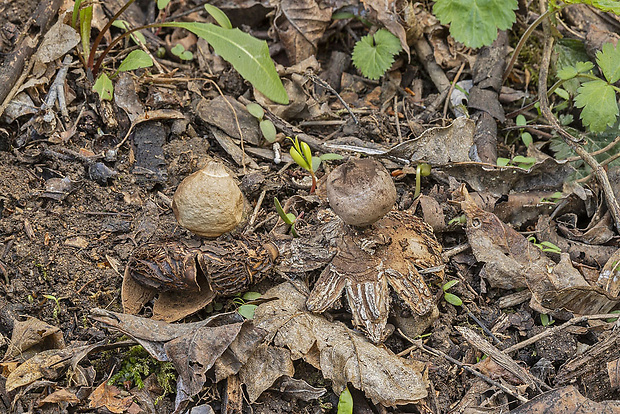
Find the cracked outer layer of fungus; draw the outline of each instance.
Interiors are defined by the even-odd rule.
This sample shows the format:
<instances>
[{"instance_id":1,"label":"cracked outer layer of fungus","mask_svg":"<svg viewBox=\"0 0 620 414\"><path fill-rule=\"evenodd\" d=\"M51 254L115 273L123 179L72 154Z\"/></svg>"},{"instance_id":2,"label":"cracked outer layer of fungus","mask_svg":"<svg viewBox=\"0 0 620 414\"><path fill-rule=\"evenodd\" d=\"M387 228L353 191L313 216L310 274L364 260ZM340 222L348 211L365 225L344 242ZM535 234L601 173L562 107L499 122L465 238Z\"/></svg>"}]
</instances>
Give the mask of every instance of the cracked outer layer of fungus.
<instances>
[{"instance_id":1,"label":"cracked outer layer of fungus","mask_svg":"<svg viewBox=\"0 0 620 414\"><path fill-rule=\"evenodd\" d=\"M443 280L444 275L441 247L434 235L430 226L414 215L405 211L392 211L366 229L355 228L347 225L339 218L335 218L324 227L324 235L336 252L335 256L322 272L307 300L307 307L310 311L319 313L325 311L337 301L344 289L352 312L354 325L366 333L371 340L376 343L382 342L387 336L386 327L390 305L389 284L401 299L415 314L424 315L431 311L435 305L432 294L419 270L435 268L431 273L439 280Z\"/></svg>"}]
</instances>

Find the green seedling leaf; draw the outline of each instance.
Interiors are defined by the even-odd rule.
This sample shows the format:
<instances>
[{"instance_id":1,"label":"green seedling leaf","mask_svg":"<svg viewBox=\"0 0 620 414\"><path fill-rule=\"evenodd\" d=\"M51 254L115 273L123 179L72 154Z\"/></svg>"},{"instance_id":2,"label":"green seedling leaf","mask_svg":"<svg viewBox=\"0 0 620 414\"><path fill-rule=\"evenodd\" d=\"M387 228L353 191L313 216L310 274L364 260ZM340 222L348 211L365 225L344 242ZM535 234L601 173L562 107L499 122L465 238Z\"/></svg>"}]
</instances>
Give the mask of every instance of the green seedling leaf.
<instances>
[{"instance_id":1,"label":"green seedling leaf","mask_svg":"<svg viewBox=\"0 0 620 414\"><path fill-rule=\"evenodd\" d=\"M515 124L518 126L525 126L527 125L527 121L525 117L526 116L520 115L517 116L515 120Z\"/></svg>"},{"instance_id":2,"label":"green seedling leaf","mask_svg":"<svg viewBox=\"0 0 620 414\"><path fill-rule=\"evenodd\" d=\"M90 52L90 37L91 27L93 12L93 7L92 5L79 10L80 20L80 35L84 52L84 56L88 56Z\"/></svg>"},{"instance_id":3,"label":"green seedling leaf","mask_svg":"<svg viewBox=\"0 0 620 414\"><path fill-rule=\"evenodd\" d=\"M379 79L391 66L394 61L394 56L400 52L401 46L399 39L386 29L381 29L373 35L369 35L365 36L356 43L352 56L353 63L361 72L366 77L370 79Z\"/></svg>"},{"instance_id":4,"label":"green seedling leaf","mask_svg":"<svg viewBox=\"0 0 620 414\"><path fill-rule=\"evenodd\" d=\"M299 153L297 149L293 147L291 147L289 152L294 161L302 168L303 168L309 171L311 167L306 161L303 156Z\"/></svg>"},{"instance_id":5,"label":"green seedling leaf","mask_svg":"<svg viewBox=\"0 0 620 414\"><path fill-rule=\"evenodd\" d=\"M578 89L575 99L575 106L582 109L580 117L585 125L593 132L603 132L609 126L613 126L619 113L615 92L612 86L602 80L594 80L583 83Z\"/></svg>"},{"instance_id":6,"label":"green seedling leaf","mask_svg":"<svg viewBox=\"0 0 620 414\"><path fill-rule=\"evenodd\" d=\"M539 246L543 251L550 252L561 253L561 249L556 245L550 242L546 241L542 241Z\"/></svg>"},{"instance_id":7,"label":"green seedling leaf","mask_svg":"<svg viewBox=\"0 0 620 414\"><path fill-rule=\"evenodd\" d=\"M151 58L147 53L142 50L134 50L122 61L118 69L119 72L129 71L141 68L149 67L153 65L153 62Z\"/></svg>"},{"instance_id":8,"label":"green seedling leaf","mask_svg":"<svg viewBox=\"0 0 620 414\"><path fill-rule=\"evenodd\" d=\"M451 293L447 292L444 293L444 298L446 301L447 302L455 306L462 306L463 303L461 299L457 296Z\"/></svg>"},{"instance_id":9,"label":"green seedling leaf","mask_svg":"<svg viewBox=\"0 0 620 414\"><path fill-rule=\"evenodd\" d=\"M346 387L340 395L337 410L337 414L352 414L354 405L353 404L353 399L351 393Z\"/></svg>"},{"instance_id":10,"label":"green seedling leaf","mask_svg":"<svg viewBox=\"0 0 620 414\"><path fill-rule=\"evenodd\" d=\"M498 157L496 161L497 165L500 166L506 166L510 163L510 159L505 158L501 157Z\"/></svg>"},{"instance_id":11,"label":"green seedling leaf","mask_svg":"<svg viewBox=\"0 0 620 414\"><path fill-rule=\"evenodd\" d=\"M534 164L536 163L536 159L531 157L527 157L519 155L518 155L514 157L512 161L515 163L524 164Z\"/></svg>"},{"instance_id":12,"label":"green seedling leaf","mask_svg":"<svg viewBox=\"0 0 620 414\"><path fill-rule=\"evenodd\" d=\"M242 298L247 301L251 301L259 299L262 295L258 292L247 292L243 294Z\"/></svg>"},{"instance_id":13,"label":"green seedling leaf","mask_svg":"<svg viewBox=\"0 0 620 414\"><path fill-rule=\"evenodd\" d=\"M546 314L540 314L541 324L546 327L551 325L555 322L553 318L550 315Z\"/></svg>"},{"instance_id":14,"label":"green seedling leaf","mask_svg":"<svg viewBox=\"0 0 620 414\"><path fill-rule=\"evenodd\" d=\"M605 320L607 321L605 322L611 323L615 322L619 319L617 318L609 318ZM620 314L620 310L615 310L608 313L615 314Z\"/></svg>"},{"instance_id":15,"label":"green seedling leaf","mask_svg":"<svg viewBox=\"0 0 620 414\"><path fill-rule=\"evenodd\" d=\"M557 71L557 77L562 80L566 80L571 79L577 76L579 72L577 68L573 66L567 66Z\"/></svg>"},{"instance_id":16,"label":"green seedling leaf","mask_svg":"<svg viewBox=\"0 0 620 414\"><path fill-rule=\"evenodd\" d=\"M313 171L317 171L319 168L322 162L322 159L319 157L312 157L312 169Z\"/></svg>"},{"instance_id":17,"label":"green seedling leaf","mask_svg":"<svg viewBox=\"0 0 620 414\"><path fill-rule=\"evenodd\" d=\"M249 103L251 104L246 105L246 108L250 114L259 120L262 120L264 116L264 110L259 104L253 103Z\"/></svg>"},{"instance_id":18,"label":"green seedling leaf","mask_svg":"<svg viewBox=\"0 0 620 414\"><path fill-rule=\"evenodd\" d=\"M184 46L180 44L176 44L175 46L170 49L172 50L170 50L172 54L178 57L179 55L185 51L185 50Z\"/></svg>"},{"instance_id":19,"label":"green seedling leaf","mask_svg":"<svg viewBox=\"0 0 620 414\"><path fill-rule=\"evenodd\" d=\"M293 225L295 220L295 216L291 213L288 214L284 212L284 211L277 197L274 197L274 203L276 210L278 214L286 224L291 225Z\"/></svg>"},{"instance_id":20,"label":"green seedling leaf","mask_svg":"<svg viewBox=\"0 0 620 414\"><path fill-rule=\"evenodd\" d=\"M257 305L249 304L245 304L240 306L237 310L238 313L245 318L250 320L254 318L254 314L257 307Z\"/></svg>"},{"instance_id":21,"label":"green seedling leaf","mask_svg":"<svg viewBox=\"0 0 620 414\"><path fill-rule=\"evenodd\" d=\"M457 224L465 224L467 221L467 219L465 215L462 215L449 220L448 225Z\"/></svg>"},{"instance_id":22,"label":"green seedling leaf","mask_svg":"<svg viewBox=\"0 0 620 414\"><path fill-rule=\"evenodd\" d=\"M77 18L79 14L80 7L82 2L82 0L76 0L74 4L72 15L72 21L71 25L73 28L77 28L76 23L77 25Z\"/></svg>"},{"instance_id":23,"label":"green seedling leaf","mask_svg":"<svg viewBox=\"0 0 620 414\"><path fill-rule=\"evenodd\" d=\"M442 286L442 288L444 292L448 290L454 286L459 283L459 280L452 280L450 281L449 281Z\"/></svg>"},{"instance_id":24,"label":"green seedling leaf","mask_svg":"<svg viewBox=\"0 0 620 414\"><path fill-rule=\"evenodd\" d=\"M172 0L157 0L157 6L159 10L163 10L170 2Z\"/></svg>"},{"instance_id":25,"label":"green seedling leaf","mask_svg":"<svg viewBox=\"0 0 620 414\"><path fill-rule=\"evenodd\" d=\"M264 137L267 141L271 143L275 142L277 133L276 129L274 125L271 121L267 119L264 119L260 121L259 126Z\"/></svg>"},{"instance_id":26,"label":"green seedling leaf","mask_svg":"<svg viewBox=\"0 0 620 414\"><path fill-rule=\"evenodd\" d=\"M339 154L331 153L327 153L319 156L320 159L324 161L337 160L342 160L343 158L343 156Z\"/></svg>"},{"instance_id":27,"label":"green seedling leaf","mask_svg":"<svg viewBox=\"0 0 620 414\"><path fill-rule=\"evenodd\" d=\"M309 146L306 142L300 141L300 145L304 159L306 160L307 164L312 164L312 155L311 150Z\"/></svg>"},{"instance_id":28,"label":"green seedling leaf","mask_svg":"<svg viewBox=\"0 0 620 414\"><path fill-rule=\"evenodd\" d=\"M215 52L232 65L244 79L248 80L257 90L273 101L280 104L289 104L288 96L271 60L267 43L237 29L228 29L207 23L189 22L168 22L161 25L165 27L179 27L188 30L207 41L213 47Z\"/></svg>"},{"instance_id":29,"label":"green seedling leaf","mask_svg":"<svg viewBox=\"0 0 620 414\"><path fill-rule=\"evenodd\" d=\"M605 43L602 48L602 50L597 52L596 55L597 64L601 69L605 77L610 84L612 84L620 80L620 49L616 44L615 48L612 43Z\"/></svg>"},{"instance_id":30,"label":"green seedling leaf","mask_svg":"<svg viewBox=\"0 0 620 414\"><path fill-rule=\"evenodd\" d=\"M178 56L181 60L185 60L188 61L193 59L193 53L190 51L187 50L183 52Z\"/></svg>"},{"instance_id":31,"label":"green seedling leaf","mask_svg":"<svg viewBox=\"0 0 620 414\"><path fill-rule=\"evenodd\" d=\"M526 147L528 147L533 143L533 139L532 135L528 132L523 132L521 135L522 142L523 142Z\"/></svg>"},{"instance_id":32,"label":"green seedling leaf","mask_svg":"<svg viewBox=\"0 0 620 414\"><path fill-rule=\"evenodd\" d=\"M508 30L516 20L516 16L514 12L518 7L518 0L437 0L432 10L442 24L450 24L450 34L458 41L469 47L478 48L485 45L489 45L496 39L498 30Z\"/></svg>"},{"instance_id":33,"label":"green seedling leaf","mask_svg":"<svg viewBox=\"0 0 620 414\"><path fill-rule=\"evenodd\" d=\"M232 29L232 25L230 21L224 12L218 8L214 6L209 4L204 5L206 11L210 14L221 27L228 29Z\"/></svg>"},{"instance_id":34,"label":"green seedling leaf","mask_svg":"<svg viewBox=\"0 0 620 414\"><path fill-rule=\"evenodd\" d=\"M102 73L97 79L94 84L92 90L98 94L101 100L112 100L113 94L113 86L111 81L105 73Z\"/></svg>"}]
</instances>

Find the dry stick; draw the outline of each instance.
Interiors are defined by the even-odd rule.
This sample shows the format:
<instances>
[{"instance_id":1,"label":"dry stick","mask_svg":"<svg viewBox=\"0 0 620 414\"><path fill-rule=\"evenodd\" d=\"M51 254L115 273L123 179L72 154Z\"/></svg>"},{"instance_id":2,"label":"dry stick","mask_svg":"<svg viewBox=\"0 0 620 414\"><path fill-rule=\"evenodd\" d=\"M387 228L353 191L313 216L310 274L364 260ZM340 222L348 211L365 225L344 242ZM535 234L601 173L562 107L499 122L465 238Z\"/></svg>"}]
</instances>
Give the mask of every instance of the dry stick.
<instances>
[{"instance_id":1,"label":"dry stick","mask_svg":"<svg viewBox=\"0 0 620 414\"><path fill-rule=\"evenodd\" d=\"M251 217L249 221L247 229L244 233L245 234L249 233L251 229L253 232L253 226L261 209L261 207L267 191L266 189L263 189L257 201L255 208Z\"/></svg>"},{"instance_id":2,"label":"dry stick","mask_svg":"<svg viewBox=\"0 0 620 414\"><path fill-rule=\"evenodd\" d=\"M603 190L606 202L613 218L617 232L620 233L620 206L615 196L605 169L601 166L595 158L590 154L567 132L562 127L555 116L550 110L547 95L547 81L553 44L554 40L550 32L549 23L546 19L543 25L544 29L545 41L539 76L538 93L541 111L546 119L552 125L554 129L582 160L592 168ZM544 0L541 0L541 8L544 8Z\"/></svg>"},{"instance_id":3,"label":"dry stick","mask_svg":"<svg viewBox=\"0 0 620 414\"><path fill-rule=\"evenodd\" d=\"M465 62L463 62L460 67L450 86L443 110L443 118L445 119L447 116L448 106L450 102L450 98L455 87L455 86L459 79L462 73L465 66Z\"/></svg>"},{"instance_id":4,"label":"dry stick","mask_svg":"<svg viewBox=\"0 0 620 414\"><path fill-rule=\"evenodd\" d=\"M500 389L504 392L524 403L529 401L526 398L500 383L477 371L468 365L461 362L440 351L423 344L420 339L416 341L409 338L399 329L398 330L399 334L413 344L411 347L396 355L403 356L416 349L420 349L429 353L434 356L439 356L480 378L486 382Z\"/></svg>"},{"instance_id":5,"label":"dry stick","mask_svg":"<svg viewBox=\"0 0 620 414\"><path fill-rule=\"evenodd\" d=\"M608 319L612 318L617 319L619 314L597 314L595 315L590 315L573 318L561 325L546 329L546 330L523 341L503 350L504 353L508 354L514 352L530 345L542 339L555 334L560 331L569 327L589 320Z\"/></svg>"},{"instance_id":6,"label":"dry stick","mask_svg":"<svg viewBox=\"0 0 620 414\"><path fill-rule=\"evenodd\" d=\"M620 158L620 153L617 153L612 156L601 162L601 166L604 166L610 163L619 158ZM589 181L592 177L594 173L590 173L589 175L581 179L577 180L578 183L585 182Z\"/></svg>"},{"instance_id":7,"label":"dry stick","mask_svg":"<svg viewBox=\"0 0 620 414\"><path fill-rule=\"evenodd\" d=\"M398 137L398 142L402 144L402 133L400 127L399 115L397 105L398 107L398 96L394 96L393 108L394 110L395 117L395 121Z\"/></svg>"},{"instance_id":8,"label":"dry stick","mask_svg":"<svg viewBox=\"0 0 620 414\"><path fill-rule=\"evenodd\" d=\"M617 144L620 142L620 136L618 136L614 139L615 140L603 148L593 152L589 154L595 156L606 152L610 150ZM570 162L576 161L582 158L578 157L570 157L566 159L566 160ZM600 163L602 165L609 162L606 160Z\"/></svg>"},{"instance_id":9,"label":"dry stick","mask_svg":"<svg viewBox=\"0 0 620 414\"><path fill-rule=\"evenodd\" d=\"M354 121L357 126L360 122L352 110L349 106L333 87L323 80L312 73L305 74L315 83L328 90L335 95L344 107L348 112Z\"/></svg>"}]
</instances>

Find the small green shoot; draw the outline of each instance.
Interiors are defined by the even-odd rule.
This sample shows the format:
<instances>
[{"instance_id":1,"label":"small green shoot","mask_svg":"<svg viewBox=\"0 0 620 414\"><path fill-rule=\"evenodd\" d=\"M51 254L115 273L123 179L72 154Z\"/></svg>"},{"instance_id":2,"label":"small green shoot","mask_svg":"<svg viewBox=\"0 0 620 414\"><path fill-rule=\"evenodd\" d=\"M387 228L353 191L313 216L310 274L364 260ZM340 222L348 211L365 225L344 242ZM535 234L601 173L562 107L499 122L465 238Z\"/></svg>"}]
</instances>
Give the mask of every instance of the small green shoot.
<instances>
[{"instance_id":1,"label":"small green shoot","mask_svg":"<svg viewBox=\"0 0 620 414\"><path fill-rule=\"evenodd\" d=\"M268 119L264 119L264 112L263 108L259 105L255 103L251 103L245 106L250 114L256 118L259 122L259 126L263 135L266 140L271 143L275 142L277 132L273 122Z\"/></svg>"},{"instance_id":2,"label":"small green shoot","mask_svg":"<svg viewBox=\"0 0 620 414\"><path fill-rule=\"evenodd\" d=\"M183 45L179 44L176 44L175 46L170 49L171 53L176 56L180 59L182 60L189 61L193 59L193 54L192 52L185 49Z\"/></svg>"},{"instance_id":3,"label":"small green shoot","mask_svg":"<svg viewBox=\"0 0 620 414\"><path fill-rule=\"evenodd\" d=\"M274 204L277 212L281 219L287 224L291 226L291 233L294 238L299 237L296 231L295 227L295 223L297 218L293 213L287 213L286 214L277 197L274 197Z\"/></svg>"},{"instance_id":4,"label":"small green shoot","mask_svg":"<svg viewBox=\"0 0 620 414\"><path fill-rule=\"evenodd\" d=\"M311 195L315 191L317 182L315 171L317 171L322 161L333 160L339 160L343 158L340 154L329 153L313 158L311 150L308 144L298 139L296 136L294 140L288 136L288 138L293 144L290 150L290 154L294 161L302 168L306 170L311 174L312 180L312 185L310 191Z\"/></svg>"},{"instance_id":5,"label":"small green shoot","mask_svg":"<svg viewBox=\"0 0 620 414\"><path fill-rule=\"evenodd\" d=\"M556 203L563 197L563 193L561 192L554 192L550 197L546 198L541 198L540 203Z\"/></svg>"},{"instance_id":6,"label":"small green shoot","mask_svg":"<svg viewBox=\"0 0 620 414\"><path fill-rule=\"evenodd\" d=\"M340 395L337 410L337 414L352 414L354 405L353 404L353 399L351 394L347 387L345 388Z\"/></svg>"},{"instance_id":7,"label":"small green shoot","mask_svg":"<svg viewBox=\"0 0 620 414\"><path fill-rule=\"evenodd\" d=\"M463 304L461 298L451 293L447 292L447 290L448 290L460 282L457 280L452 280L445 283L442 287L442 289L444 293L444 300L449 303L455 306L462 306Z\"/></svg>"},{"instance_id":8,"label":"small green shoot","mask_svg":"<svg viewBox=\"0 0 620 414\"><path fill-rule=\"evenodd\" d=\"M617 318L609 318L605 320L607 321L605 322L611 323L615 322L619 319ZM615 314L620 314L620 310L615 310L608 313Z\"/></svg>"},{"instance_id":9,"label":"small green shoot","mask_svg":"<svg viewBox=\"0 0 620 414\"><path fill-rule=\"evenodd\" d=\"M136 70L136 69L149 67L153 66L153 61L147 53L142 50L134 50L128 54L126 58L122 61L117 70L117 73L120 72Z\"/></svg>"},{"instance_id":10,"label":"small green shoot","mask_svg":"<svg viewBox=\"0 0 620 414\"><path fill-rule=\"evenodd\" d=\"M547 314L540 314L540 316L541 324L545 327L547 327L553 324L555 321L551 315Z\"/></svg>"},{"instance_id":11,"label":"small green shoot","mask_svg":"<svg viewBox=\"0 0 620 414\"><path fill-rule=\"evenodd\" d=\"M106 100L111 101L113 97L113 86L112 82L108 76L103 72L97 79L94 84L92 90L98 94L101 100Z\"/></svg>"},{"instance_id":12,"label":"small green shoot","mask_svg":"<svg viewBox=\"0 0 620 414\"><path fill-rule=\"evenodd\" d=\"M497 158L497 166L515 166L524 169L528 170L536 163L536 159L531 157L526 157L518 155L511 160L506 158L500 157Z\"/></svg>"},{"instance_id":13,"label":"small green shoot","mask_svg":"<svg viewBox=\"0 0 620 414\"><path fill-rule=\"evenodd\" d=\"M230 21L224 12L218 8L209 4L204 5L206 11L208 12L221 27L228 29L232 29L232 25Z\"/></svg>"},{"instance_id":14,"label":"small green shoot","mask_svg":"<svg viewBox=\"0 0 620 414\"><path fill-rule=\"evenodd\" d=\"M521 139L525 146L528 147L533 142L533 138L531 134L523 129L521 129L520 132ZM517 126L521 126L524 127L527 125L527 121L525 117L521 114L517 116L515 121Z\"/></svg>"},{"instance_id":15,"label":"small green shoot","mask_svg":"<svg viewBox=\"0 0 620 414\"><path fill-rule=\"evenodd\" d=\"M464 225L467 223L467 219L466 215L463 214L463 215L456 217L450 220L449 219L448 225L456 224L459 225Z\"/></svg>"},{"instance_id":16,"label":"small green shoot","mask_svg":"<svg viewBox=\"0 0 620 414\"><path fill-rule=\"evenodd\" d=\"M543 241L539 243L538 243L536 238L533 236L531 236L526 239L544 252L546 252L557 253L557 254L561 253L561 249L556 245L552 243L547 241Z\"/></svg>"},{"instance_id":17,"label":"small green shoot","mask_svg":"<svg viewBox=\"0 0 620 414\"><path fill-rule=\"evenodd\" d=\"M431 171L431 166L425 163L421 163L416 166L416 182L414 195L414 199L415 199L420 195L421 191L421 177L425 177L430 175Z\"/></svg>"},{"instance_id":18,"label":"small green shoot","mask_svg":"<svg viewBox=\"0 0 620 414\"><path fill-rule=\"evenodd\" d=\"M58 316L61 310L59 299L53 295L43 294L42 296L48 300L52 300L56 303L55 304L52 315L54 319L58 319Z\"/></svg>"},{"instance_id":19,"label":"small green shoot","mask_svg":"<svg viewBox=\"0 0 620 414\"><path fill-rule=\"evenodd\" d=\"M395 57L401 50L400 39L386 29L380 29L373 35L367 35L360 39L356 44L353 51L352 58L355 67L359 69L364 76L370 79L377 80L391 67Z\"/></svg>"},{"instance_id":20,"label":"small green shoot","mask_svg":"<svg viewBox=\"0 0 620 414\"><path fill-rule=\"evenodd\" d=\"M256 300L260 298L261 294L257 292L245 292L242 296L235 298L233 302L238 306L237 311L243 317L250 320L254 318L254 313L258 305L253 304L249 304L245 302Z\"/></svg>"}]
</instances>

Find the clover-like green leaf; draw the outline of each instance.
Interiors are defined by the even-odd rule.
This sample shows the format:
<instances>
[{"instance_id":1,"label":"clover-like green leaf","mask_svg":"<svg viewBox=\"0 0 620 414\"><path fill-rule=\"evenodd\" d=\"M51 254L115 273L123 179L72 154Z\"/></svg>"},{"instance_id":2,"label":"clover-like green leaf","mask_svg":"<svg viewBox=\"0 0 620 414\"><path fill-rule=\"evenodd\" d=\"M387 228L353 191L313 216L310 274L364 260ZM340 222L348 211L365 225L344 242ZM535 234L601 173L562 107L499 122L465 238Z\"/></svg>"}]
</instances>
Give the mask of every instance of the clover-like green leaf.
<instances>
[{"instance_id":1,"label":"clover-like green leaf","mask_svg":"<svg viewBox=\"0 0 620 414\"><path fill-rule=\"evenodd\" d=\"M518 7L518 0L437 0L433 8L433 12L442 24L450 24L450 34L458 41L472 48L478 48L485 45L489 45L496 39L498 30L505 30L511 27L516 20L516 16L514 12Z\"/></svg>"},{"instance_id":2,"label":"clover-like green leaf","mask_svg":"<svg viewBox=\"0 0 620 414\"><path fill-rule=\"evenodd\" d=\"M238 313L245 318L250 320L254 318L254 314L257 307L257 305L249 304L245 304L240 306L237 310Z\"/></svg>"},{"instance_id":3,"label":"clover-like green leaf","mask_svg":"<svg viewBox=\"0 0 620 414\"><path fill-rule=\"evenodd\" d=\"M130 53L127 56L120 64L118 70L120 72L135 70L136 69L149 67L153 65L153 62L151 58L147 53L142 50L135 50Z\"/></svg>"},{"instance_id":4,"label":"clover-like green leaf","mask_svg":"<svg viewBox=\"0 0 620 414\"><path fill-rule=\"evenodd\" d=\"M287 93L276 71L275 66L269 54L268 44L263 40L259 40L238 29L228 29L208 23L190 22L168 22L161 25L165 27L180 27L190 31L205 40L213 47L215 52L232 65L244 79L248 80L254 87L268 98L277 103L288 104L289 102Z\"/></svg>"},{"instance_id":5,"label":"clover-like green leaf","mask_svg":"<svg viewBox=\"0 0 620 414\"><path fill-rule=\"evenodd\" d=\"M602 80L594 80L583 83L578 89L575 99L575 106L579 108L583 108L580 117L585 125L593 132L603 132L608 126L612 126L615 122L619 112L615 91L612 86Z\"/></svg>"},{"instance_id":6,"label":"clover-like green leaf","mask_svg":"<svg viewBox=\"0 0 620 414\"><path fill-rule=\"evenodd\" d=\"M369 35L365 36L356 43L352 56L353 63L361 72L366 77L370 79L379 79L391 66L394 61L394 56L401 51L401 45L399 39L386 29L381 29L373 35Z\"/></svg>"},{"instance_id":7,"label":"clover-like green leaf","mask_svg":"<svg viewBox=\"0 0 620 414\"><path fill-rule=\"evenodd\" d=\"M612 84L620 80L620 49L616 44L615 48L612 43L605 43L602 48L602 50L597 52L596 57L597 63L609 83Z\"/></svg>"}]
</instances>

